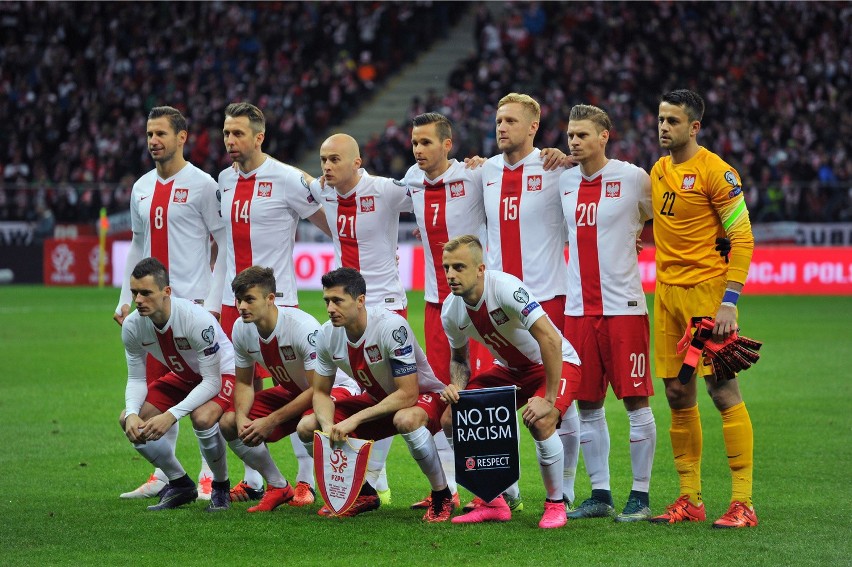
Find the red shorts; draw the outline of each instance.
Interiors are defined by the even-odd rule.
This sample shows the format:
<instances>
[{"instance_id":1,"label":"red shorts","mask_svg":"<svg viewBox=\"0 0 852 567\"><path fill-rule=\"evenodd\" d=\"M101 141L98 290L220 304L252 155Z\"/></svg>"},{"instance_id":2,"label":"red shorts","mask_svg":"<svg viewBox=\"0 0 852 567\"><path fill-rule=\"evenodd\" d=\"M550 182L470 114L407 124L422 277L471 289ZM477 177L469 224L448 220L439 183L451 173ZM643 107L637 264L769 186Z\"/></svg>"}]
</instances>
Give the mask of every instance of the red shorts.
<instances>
[{"instance_id":1,"label":"red shorts","mask_svg":"<svg viewBox=\"0 0 852 567\"><path fill-rule=\"evenodd\" d=\"M547 314L554 325L560 332L564 325L566 297L565 295L560 295L539 303Z\"/></svg>"},{"instance_id":2,"label":"red shorts","mask_svg":"<svg viewBox=\"0 0 852 567\"><path fill-rule=\"evenodd\" d=\"M254 401L248 415L251 420L266 417L291 402L296 397L293 393L281 386L277 385L255 393ZM267 438L265 442L275 442L294 433L302 415L278 425ZM331 394L332 400L339 400L353 396L347 388L333 388ZM234 413L234 407L232 403L226 411ZM309 409L305 414L313 412Z\"/></svg>"},{"instance_id":3,"label":"red shorts","mask_svg":"<svg viewBox=\"0 0 852 567\"><path fill-rule=\"evenodd\" d=\"M447 405L440 399L440 393L427 393L419 396L415 406L421 408L426 412L428 419L426 427L433 435L441 430L440 419ZM353 436L364 439L380 440L397 434L398 432L393 424L393 415L364 423L353 432ZM367 392L340 400L335 403L334 423L338 423L364 409L376 405L376 401Z\"/></svg>"},{"instance_id":4,"label":"red shorts","mask_svg":"<svg viewBox=\"0 0 852 567\"><path fill-rule=\"evenodd\" d=\"M465 390L512 385L520 387L517 396L517 410L526 404L532 396L544 397L546 392L546 377L544 365L537 365L521 370L512 369L496 364L470 380ZM580 382L580 367L568 362L563 362L561 379L556 401L554 405L562 416L575 398L575 394Z\"/></svg>"},{"instance_id":5,"label":"red shorts","mask_svg":"<svg viewBox=\"0 0 852 567\"><path fill-rule=\"evenodd\" d=\"M441 321L442 304L427 302L425 308L424 328L427 358L437 378L443 383L448 385L450 381L450 362L452 351ZM484 345L470 338L469 343L469 357L472 377L483 370L491 367L494 360L493 356Z\"/></svg>"},{"instance_id":6,"label":"red shorts","mask_svg":"<svg viewBox=\"0 0 852 567\"><path fill-rule=\"evenodd\" d=\"M165 412L185 399L188 394L200 381L186 381L172 372L168 372L149 386L145 401L151 404L161 412ZM211 399L221 407L226 412L232 405L232 398L235 380L235 376L230 374L222 374L221 379L221 387L219 393Z\"/></svg>"},{"instance_id":7,"label":"red shorts","mask_svg":"<svg viewBox=\"0 0 852 567\"><path fill-rule=\"evenodd\" d=\"M649 320L647 315L620 315L616 316L565 316L564 336L577 351L581 361L581 382L577 397L579 401L596 402L605 399L608 384L611 384L617 398L653 396L654 391L650 375L649 338Z\"/></svg>"}]
</instances>

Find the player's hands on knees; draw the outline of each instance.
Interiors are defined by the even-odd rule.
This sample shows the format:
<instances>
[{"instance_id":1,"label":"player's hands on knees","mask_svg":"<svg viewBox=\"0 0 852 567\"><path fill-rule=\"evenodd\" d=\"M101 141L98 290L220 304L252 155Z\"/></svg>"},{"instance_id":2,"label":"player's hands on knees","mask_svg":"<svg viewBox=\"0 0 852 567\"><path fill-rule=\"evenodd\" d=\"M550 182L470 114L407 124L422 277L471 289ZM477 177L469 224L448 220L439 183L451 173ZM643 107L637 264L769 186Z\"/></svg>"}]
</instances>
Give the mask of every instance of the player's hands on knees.
<instances>
[{"instance_id":1,"label":"player's hands on knees","mask_svg":"<svg viewBox=\"0 0 852 567\"><path fill-rule=\"evenodd\" d=\"M126 436L131 443L138 444L145 444L145 439L141 431L145 423L137 414L130 414L125 419L125 432Z\"/></svg>"},{"instance_id":2,"label":"player's hands on knees","mask_svg":"<svg viewBox=\"0 0 852 567\"><path fill-rule=\"evenodd\" d=\"M459 387L453 384L448 384L445 388L441 394L441 398L445 403L450 404L456 404L459 400Z\"/></svg>"},{"instance_id":3,"label":"player's hands on knees","mask_svg":"<svg viewBox=\"0 0 852 567\"><path fill-rule=\"evenodd\" d=\"M172 426L176 421L175 417L169 412L168 411L153 417L147 421L142 429L142 433L147 440L153 441L161 438Z\"/></svg>"},{"instance_id":4,"label":"player's hands on knees","mask_svg":"<svg viewBox=\"0 0 852 567\"><path fill-rule=\"evenodd\" d=\"M735 331L739 330L736 318L737 314L736 308L728 305L721 305L714 320L714 324L712 337L713 341L721 343L725 341Z\"/></svg>"},{"instance_id":5,"label":"player's hands on knees","mask_svg":"<svg viewBox=\"0 0 852 567\"><path fill-rule=\"evenodd\" d=\"M240 437L244 444L252 447L257 446L266 441L274 428L274 426L268 418L260 418L250 422L240 433Z\"/></svg>"},{"instance_id":6,"label":"player's hands on knees","mask_svg":"<svg viewBox=\"0 0 852 567\"><path fill-rule=\"evenodd\" d=\"M546 417L554 410L554 404L541 397L535 396L529 399L526 407L522 415L524 423L528 428L541 419Z\"/></svg>"},{"instance_id":7,"label":"player's hands on knees","mask_svg":"<svg viewBox=\"0 0 852 567\"><path fill-rule=\"evenodd\" d=\"M128 315L130 311L130 308L128 304L123 304L120 309L120 313L115 313L112 318L121 326L123 325L123 321Z\"/></svg>"}]
</instances>

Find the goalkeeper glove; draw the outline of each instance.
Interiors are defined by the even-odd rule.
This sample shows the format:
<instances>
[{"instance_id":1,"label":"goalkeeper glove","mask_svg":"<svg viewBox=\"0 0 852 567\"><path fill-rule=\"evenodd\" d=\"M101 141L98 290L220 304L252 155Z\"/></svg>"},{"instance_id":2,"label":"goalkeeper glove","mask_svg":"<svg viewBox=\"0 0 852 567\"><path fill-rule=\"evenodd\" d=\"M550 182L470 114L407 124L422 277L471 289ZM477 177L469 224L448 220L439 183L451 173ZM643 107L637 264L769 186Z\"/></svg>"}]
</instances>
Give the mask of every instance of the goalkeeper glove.
<instances>
[{"instance_id":1,"label":"goalkeeper glove","mask_svg":"<svg viewBox=\"0 0 852 567\"><path fill-rule=\"evenodd\" d=\"M731 250L731 244L730 239L724 237L716 238L716 243L715 250L719 252L724 259L726 264L729 263L729 254Z\"/></svg>"},{"instance_id":2,"label":"goalkeeper glove","mask_svg":"<svg viewBox=\"0 0 852 567\"><path fill-rule=\"evenodd\" d=\"M714 321L711 317L693 317L683 337L678 343L678 352L689 349L685 355L684 362L678 376L679 381L683 384L688 383L694 373L699 361L699 357L703 353L710 362L717 378L729 380L736 378L736 373L749 368L759 360L760 356L757 351L763 346L761 342L740 335L735 330L722 344L711 340Z\"/></svg>"},{"instance_id":3,"label":"goalkeeper glove","mask_svg":"<svg viewBox=\"0 0 852 567\"><path fill-rule=\"evenodd\" d=\"M762 345L761 342L740 335L735 330L724 342L718 343L710 339L705 344L705 354L710 360L717 378L732 379L736 377L736 373L748 369L759 360L760 356L758 352Z\"/></svg>"}]
</instances>

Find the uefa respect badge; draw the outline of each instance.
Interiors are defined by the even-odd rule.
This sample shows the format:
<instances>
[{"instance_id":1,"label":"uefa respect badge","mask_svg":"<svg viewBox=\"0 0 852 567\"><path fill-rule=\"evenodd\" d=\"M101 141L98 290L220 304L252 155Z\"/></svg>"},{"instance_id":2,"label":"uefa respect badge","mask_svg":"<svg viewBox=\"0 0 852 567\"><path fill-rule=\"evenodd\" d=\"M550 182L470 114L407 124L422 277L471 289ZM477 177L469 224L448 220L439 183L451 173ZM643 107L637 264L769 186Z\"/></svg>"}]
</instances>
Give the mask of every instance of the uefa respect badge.
<instances>
[{"instance_id":1,"label":"uefa respect badge","mask_svg":"<svg viewBox=\"0 0 852 567\"><path fill-rule=\"evenodd\" d=\"M342 443L332 443L326 434L320 431L314 431L314 465L318 488L326 504L331 510L333 515L340 515L350 508L354 503L364 483L370 452L374 441L351 438Z\"/></svg>"},{"instance_id":2,"label":"uefa respect badge","mask_svg":"<svg viewBox=\"0 0 852 567\"><path fill-rule=\"evenodd\" d=\"M500 387L459 391L459 402L452 405L453 437L457 483L487 502L493 500L520 478L519 457L519 432L516 409L516 386Z\"/></svg>"}]
</instances>

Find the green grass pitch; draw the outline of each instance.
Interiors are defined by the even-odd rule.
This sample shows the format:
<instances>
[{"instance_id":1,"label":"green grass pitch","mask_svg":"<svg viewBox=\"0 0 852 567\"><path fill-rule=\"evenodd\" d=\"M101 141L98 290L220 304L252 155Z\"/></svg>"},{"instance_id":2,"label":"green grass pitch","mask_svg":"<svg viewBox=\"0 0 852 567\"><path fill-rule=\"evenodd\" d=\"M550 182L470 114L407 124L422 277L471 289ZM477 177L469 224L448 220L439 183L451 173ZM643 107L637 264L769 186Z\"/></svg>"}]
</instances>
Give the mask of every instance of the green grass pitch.
<instances>
[{"instance_id":1,"label":"green grass pitch","mask_svg":"<svg viewBox=\"0 0 852 567\"><path fill-rule=\"evenodd\" d=\"M318 504L307 510L284 507L271 514L248 515L242 503L221 514L204 514L202 502L164 513L147 513L147 501L120 501L117 494L137 486L151 470L125 440L116 422L122 408L126 371L118 326L110 319L118 291L110 289L9 286L0 291L0 565L417 565L756 565L848 565L852 556L848 537L852 530L850 375L852 297L742 297L740 310L743 333L765 342L760 363L740 378L755 430L755 503L761 525L750 530L712 530L709 523L670 526L617 524L607 519L576 521L559 530L538 530L543 492L529 435L522 440L522 492L527 506L508 523L471 526L426 525L408 505L426 495L428 486L400 440L394 442L388 468L393 497L391 505L367 516L329 520L315 515ZM731 485L721 434L721 422L707 395L699 396L704 432L703 491L710 520L726 511ZM657 513L678 495L668 432L670 417L660 383L652 404L658 427L658 442L651 488L652 509ZM626 416L620 403L611 398L606 404L612 440L611 465L613 495L620 508L631 487ZM179 438L179 455L192 476L198 472L198 449L186 419ZM295 462L287 441L271 447L286 476L295 476ZM301 293L302 307L324 320L321 297L315 293ZM414 294L409 309L413 329L422 334L422 295ZM577 499L588 497L590 486L581 463L578 473ZM241 479L242 464L230 453L231 479Z\"/></svg>"}]
</instances>

